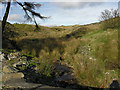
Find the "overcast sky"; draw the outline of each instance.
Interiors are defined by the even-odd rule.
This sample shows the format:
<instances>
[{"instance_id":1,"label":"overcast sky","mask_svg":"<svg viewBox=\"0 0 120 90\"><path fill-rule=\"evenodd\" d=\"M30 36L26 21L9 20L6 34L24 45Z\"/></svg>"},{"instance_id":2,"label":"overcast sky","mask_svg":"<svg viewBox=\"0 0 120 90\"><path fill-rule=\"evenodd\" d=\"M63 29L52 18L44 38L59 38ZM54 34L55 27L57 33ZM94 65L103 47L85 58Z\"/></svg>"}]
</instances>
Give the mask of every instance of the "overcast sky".
<instances>
[{"instance_id":1,"label":"overcast sky","mask_svg":"<svg viewBox=\"0 0 120 90\"><path fill-rule=\"evenodd\" d=\"M47 26L51 26L58 25L58 26L63 25L71 25L80 24L80 25L92 23L97 22L99 21L99 17L102 11L106 9L117 9L118 7L118 1L120 0L100 0L103 2L101 2L97 0L92 0L92 2L89 2L91 0L87 0L88 2L83 2L83 0L62 0L44 0L44 2L39 0L37 0L37 2L39 1L42 5L38 10L37 8L37 12L41 13L41 15L46 16L50 16L50 18L44 21L37 18L36 19L38 23L38 24ZM12 5L11 9L10 10L10 14L8 20L11 23L24 23L25 19L24 18L24 10L23 12L22 8L17 5ZM5 6L4 5L0 5L0 10L2 14L0 18L1 20L2 18L5 10ZM27 0L23 0L21 1L25 1ZM32 1L34 0L29 0ZM33 24L35 23L30 23Z\"/></svg>"}]
</instances>

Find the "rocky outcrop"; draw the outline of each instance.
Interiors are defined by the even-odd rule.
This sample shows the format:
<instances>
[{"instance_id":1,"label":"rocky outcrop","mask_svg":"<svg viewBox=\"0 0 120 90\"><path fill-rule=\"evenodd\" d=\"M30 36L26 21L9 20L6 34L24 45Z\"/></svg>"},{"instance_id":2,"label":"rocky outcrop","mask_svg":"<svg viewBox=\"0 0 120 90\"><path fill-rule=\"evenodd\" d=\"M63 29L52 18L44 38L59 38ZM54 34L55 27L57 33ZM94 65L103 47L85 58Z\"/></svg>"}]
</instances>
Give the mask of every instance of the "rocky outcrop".
<instances>
[{"instance_id":1,"label":"rocky outcrop","mask_svg":"<svg viewBox=\"0 0 120 90\"><path fill-rule=\"evenodd\" d=\"M30 82L25 81L27 80L25 76L26 74L27 73L22 72L17 68L23 66L21 65L26 65L27 67L28 61L28 57L24 55L23 55L19 52L14 52L16 53L11 53L4 55L6 54L0 54L0 58L2 65L3 63L2 68L2 73L0 74L2 77L2 87L7 88L15 88L28 89L32 89L47 88L58 88L60 87L55 87L47 85L42 84L38 84ZM32 79L37 78L38 76L38 74L34 74L31 70L31 75L29 72L28 74L30 74ZM38 69L36 68L35 68L36 70L35 71ZM10 67L9 65L10 62Z\"/></svg>"},{"instance_id":2,"label":"rocky outcrop","mask_svg":"<svg viewBox=\"0 0 120 90\"><path fill-rule=\"evenodd\" d=\"M43 73L39 73L39 67L36 66L41 65L41 63L37 63L32 59L35 59L29 56L24 55L19 52L13 52L15 53L2 54L1 56L2 60L2 75L3 87L8 88L12 88L31 89L48 88L57 88L61 87L66 88L82 88L82 86L75 84L75 80L72 70L73 72L73 69L61 63L62 60L56 60L56 62L54 62L54 70L55 70L52 76L53 77L48 77L44 75L41 74ZM39 84L36 84L37 83Z\"/></svg>"}]
</instances>

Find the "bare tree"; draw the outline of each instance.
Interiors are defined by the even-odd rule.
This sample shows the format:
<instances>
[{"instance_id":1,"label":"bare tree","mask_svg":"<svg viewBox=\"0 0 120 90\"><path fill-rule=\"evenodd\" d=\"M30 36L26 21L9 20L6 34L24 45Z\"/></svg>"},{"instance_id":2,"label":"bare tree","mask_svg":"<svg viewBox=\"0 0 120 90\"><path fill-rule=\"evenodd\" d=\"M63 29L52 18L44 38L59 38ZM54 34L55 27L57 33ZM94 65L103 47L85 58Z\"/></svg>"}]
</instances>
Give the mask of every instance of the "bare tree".
<instances>
[{"instance_id":1,"label":"bare tree","mask_svg":"<svg viewBox=\"0 0 120 90\"><path fill-rule=\"evenodd\" d=\"M119 17L118 9L116 10L111 9L111 10L106 9L106 11L105 9L102 13L101 11L100 19L101 21L110 20L108 19Z\"/></svg>"},{"instance_id":2,"label":"bare tree","mask_svg":"<svg viewBox=\"0 0 120 90\"><path fill-rule=\"evenodd\" d=\"M116 10L113 9L109 10L107 9L102 12L101 13L100 17L100 21L105 21L103 22L102 23L102 27L103 29L112 28L116 28L120 27L120 19L118 9Z\"/></svg>"},{"instance_id":3,"label":"bare tree","mask_svg":"<svg viewBox=\"0 0 120 90\"><path fill-rule=\"evenodd\" d=\"M42 4L31 2L18 2L17 0L13 0L14 3L17 3L21 8L22 6L22 10L23 9L25 13L25 17L27 20L28 21L33 21L35 23L36 27L37 30L39 28L35 18L35 16L40 18L41 19L49 18L47 17L42 16L40 13L35 12L35 9L40 7L41 5ZM5 28L5 24L6 24L10 9L12 1L10 0L0 0L0 2L4 3L2 4L7 4L6 10L2 21L2 32L3 32Z\"/></svg>"}]
</instances>

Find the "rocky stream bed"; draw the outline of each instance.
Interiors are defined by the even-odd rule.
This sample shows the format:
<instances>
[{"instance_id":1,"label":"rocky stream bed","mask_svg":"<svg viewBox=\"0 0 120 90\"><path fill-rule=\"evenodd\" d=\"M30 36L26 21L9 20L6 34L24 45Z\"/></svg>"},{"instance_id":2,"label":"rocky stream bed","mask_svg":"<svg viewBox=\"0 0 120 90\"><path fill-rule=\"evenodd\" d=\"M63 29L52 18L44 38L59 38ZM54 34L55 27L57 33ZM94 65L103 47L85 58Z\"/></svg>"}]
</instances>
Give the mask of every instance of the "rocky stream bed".
<instances>
[{"instance_id":1,"label":"rocky stream bed","mask_svg":"<svg viewBox=\"0 0 120 90\"><path fill-rule=\"evenodd\" d=\"M65 66L67 65L62 65L59 60L56 60L55 64L54 62L54 67L56 72L55 72L53 73L56 73L57 72L59 74L53 75L53 77L52 78L46 77L42 75L41 75L37 72L38 70L38 68L34 66L31 67L33 68L27 67L26 69L22 70L20 70L20 67L23 67L27 65L28 64L28 60L33 58L31 58L26 56L19 52L14 52L16 53L11 53L7 54L3 53L0 54L0 60L2 64L2 87L5 88L16 88L27 89L25 88L31 89L48 88L63 88L61 89L65 88L72 89L85 88L89 88L87 87L78 85L74 82L76 82L74 76L72 72L72 68ZM14 62L12 62L10 61L14 60Z\"/></svg>"},{"instance_id":2,"label":"rocky stream bed","mask_svg":"<svg viewBox=\"0 0 120 90\"><path fill-rule=\"evenodd\" d=\"M56 60L56 62L54 62L54 67L55 71L53 75L54 76L50 78L50 77L43 76L42 74L38 73L39 68L35 67L37 66L27 67L23 70L19 69L22 67L24 67L29 64L28 61L29 60L33 58L31 58L26 56L19 52L14 52L16 53L8 53L10 54L2 53L0 55L0 60L2 67L2 73L1 71L2 79L2 88L6 88L27 89L32 89L49 88L58 88L63 90L64 89L81 89L79 88L95 89L92 87L82 86L77 84L76 81L76 79L74 77L73 71L71 67L67 67L66 65L62 64L61 64L60 60ZM14 62L11 62L11 60L14 60ZM39 64L38 62L37 64ZM58 74L55 74L56 73Z\"/></svg>"}]
</instances>

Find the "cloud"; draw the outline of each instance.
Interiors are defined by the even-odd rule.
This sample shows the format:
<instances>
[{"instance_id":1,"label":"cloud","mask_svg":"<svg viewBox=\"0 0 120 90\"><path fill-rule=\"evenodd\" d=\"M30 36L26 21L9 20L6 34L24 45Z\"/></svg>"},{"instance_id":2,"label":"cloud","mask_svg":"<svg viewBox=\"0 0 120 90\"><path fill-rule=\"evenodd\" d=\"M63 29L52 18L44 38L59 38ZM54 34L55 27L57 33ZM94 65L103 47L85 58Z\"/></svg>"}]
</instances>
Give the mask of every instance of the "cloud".
<instances>
[{"instance_id":1,"label":"cloud","mask_svg":"<svg viewBox=\"0 0 120 90\"><path fill-rule=\"evenodd\" d=\"M102 5L105 3L112 2L119 2L119 0L52 0L54 4L55 5L56 5L65 9L67 9L71 8L69 9L74 8L82 8L80 9L87 7L94 7Z\"/></svg>"},{"instance_id":2,"label":"cloud","mask_svg":"<svg viewBox=\"0 0 120 90\"><path fill-rule=\"evenodd\" d=\"M58 2L118 2L120 0L45 0L45 1ZM42 0L36 0L39 1L44 1Z\"/></svg>"},{"instance_id":3,"label":"cloud","mask_svg":"<svg viewBox=\"0 0 120 90\"><path fill-rule=\"evenodd\" d=\"M0 7L1 10L3 8L1 4Z\"/></svg>"},{"instance_id":4,"label":"cloud","mask_svg":"<svg viewBox=\"0 0 120 90\"><path fill-rule=\"evenodd\" d=\"M111 2L118 1L120 0L29 0L29 2ZM25 0L19 0L17 1L26 2L26 0Z\"/></svg>"},{"instance_id":5,"label":"cloud","mask_svg":"<svg viewBox=\"0 0 120 90\"><path fill-rule=\"evenodd\" d=\"M96 0L53 0L51 1L58 2L105 2L109 0L100 0L102 1Z\"/></svg>"},{"instance_id":6,"label":"cloud","mask_svg":"<svg viewBox=\"0 0 120 90\"><path fill-rule=\"evenodd\" d=\"M120 0L118 4L118 10L120 16Z\"/></svg>"},{"instance_id":7,"label":"cloud","mask_svg":"<svg viewBox=\"0 0 120 90\"><path fill-rule=\"evenodd\" d=\"M79 8L92 7L98 6L103 4L105 2L53 2L53 4L63 8L66 9L68 9L71 8L69 9L74 8Z\"/></svg>"},{"instance_id":8,"label":"cloud","mask_svg":"<svg viewBox=\"0 0 120 90\"><path fill-rule=\"evenodd\" d=\"M56 9L52 10L54 8L49 8L49 10L50 12L46 14L48 14L52 17L49 19L45 22L41 22L41 25L45 24L48 25L46 24L50 25L48 24L59 25L68 25L81 24L81 25L90 23L97 22L99 21L99 17L102 11L106 9L116 8L117 3L104 3L106 4L99 5L95 7L92 6L91 8L91 6L83 8L84 9L76 8L67 9L61 8L57 8L57 7L53 5Z\"/></svg>"},{"instance_id":9,"label":"cloud","mask_svg":"<svg viewBox=\"0 0 120 90\"><path fill-rule=\"evenodd\" d=\"M91 7L97 6L102 4L104 2L61 2L57 3L57 1L55 4L63 8L68 8L66 9L71 8L78 8Z\"/></svg>"},{"instance_id":10,"label":"cloud","mask_svg":"<svg viewBox=\"0 0 120 90\"><path fill-rule=\"evenodd\" d=\"M56 24L44 23L40 24L40 25L49 27L56 26L58 26Z\"/></svg>"},{"instance_id":11,"label":"cloud","mask_svg":"<svg viewBox=\"0 0 120 90\"><path fill-rule=\"evenodd\" d=\"M9 14L8 20L10 21L12 21L17 22L15 21L20 22L24 22L26 20L22 17L25 17L21 14L12 14L10 16Z\"/></svg>"}]
</instances>

